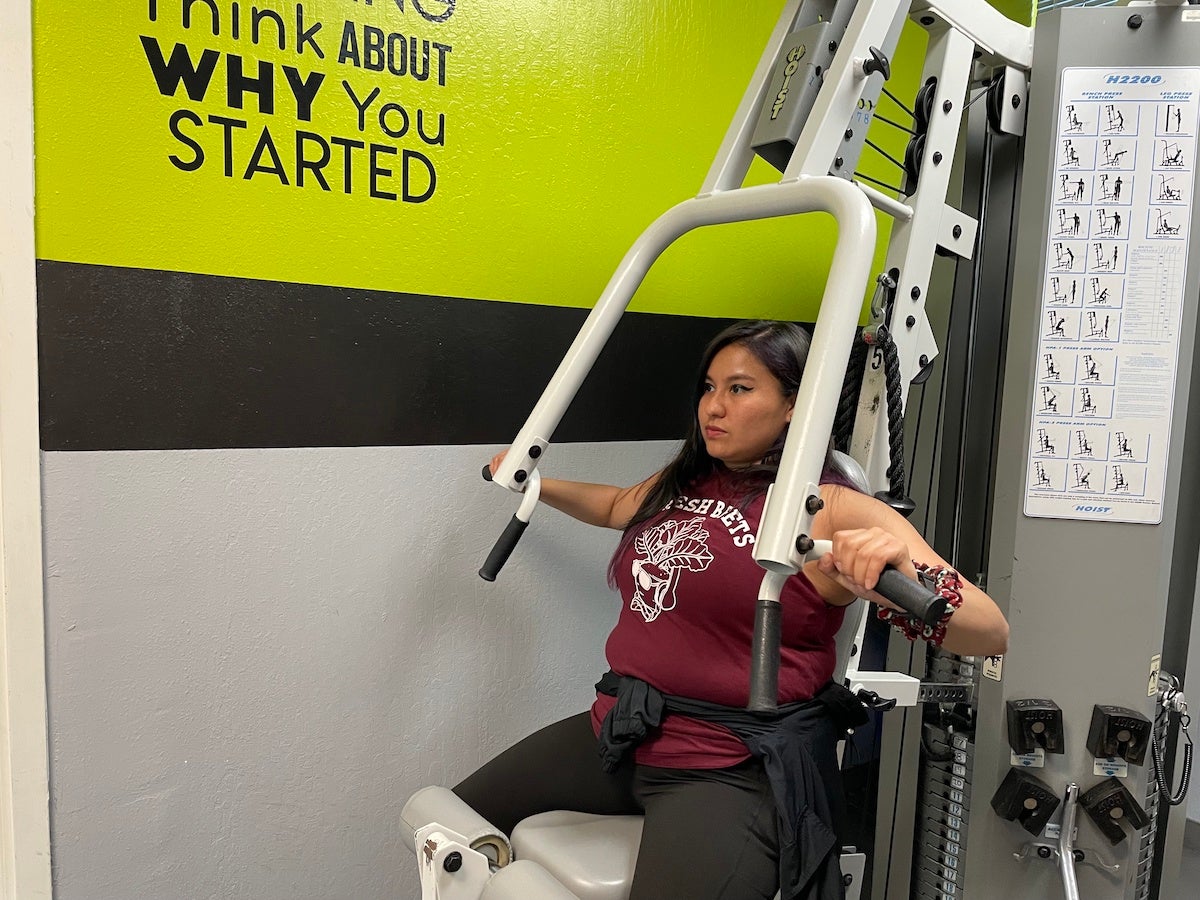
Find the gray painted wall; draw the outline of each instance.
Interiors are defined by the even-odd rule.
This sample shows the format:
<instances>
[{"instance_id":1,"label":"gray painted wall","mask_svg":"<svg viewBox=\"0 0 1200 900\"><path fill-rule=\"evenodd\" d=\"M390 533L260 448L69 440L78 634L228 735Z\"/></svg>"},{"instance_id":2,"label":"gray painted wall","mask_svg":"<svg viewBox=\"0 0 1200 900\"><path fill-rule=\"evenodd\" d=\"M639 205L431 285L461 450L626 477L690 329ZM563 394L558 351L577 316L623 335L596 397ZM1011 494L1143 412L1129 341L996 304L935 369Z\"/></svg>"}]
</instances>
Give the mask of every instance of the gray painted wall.
<instances>
[{"instance_id":1,"label":"gray painted wall","mask_svg":"<svg viewBox=\"0 0 1200 900\"><path fill-rule=\"evenodd\" d=\"M618 535L592 529L544 507L496 584L480 581L475 572L518 501L478 476L495 446L43 454L54 891L58 900L128 900L132 898L417 898L416 868L397 823L403 801L420 785L454 782L523 734L589 704L592 682L603 670L603 641L619 609L604 582L604 566ZM546 474L632 484L665 462L672 444L554 445L542 468Z\"/></svg>"}]
</instances>

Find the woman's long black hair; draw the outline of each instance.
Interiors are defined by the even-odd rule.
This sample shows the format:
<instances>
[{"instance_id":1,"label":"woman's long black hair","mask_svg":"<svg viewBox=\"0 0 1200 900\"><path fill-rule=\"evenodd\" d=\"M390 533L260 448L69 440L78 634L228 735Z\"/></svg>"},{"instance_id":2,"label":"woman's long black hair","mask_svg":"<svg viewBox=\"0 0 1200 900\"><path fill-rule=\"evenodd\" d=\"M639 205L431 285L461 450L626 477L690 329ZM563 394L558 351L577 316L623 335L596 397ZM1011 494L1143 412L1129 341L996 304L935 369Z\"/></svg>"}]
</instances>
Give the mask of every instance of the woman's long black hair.
<instances>
[{"instance_id":1,"label":"woman's long black hair","mask_svg":"<svg viewBox=\"0 0 1200 900\"><path fill-rule=\"evenodd\" d=\"M795 397L808 356L810 345L809 335L802 327L790 322L759 320L747 320L733 324L718 334L707 346L701 358L692 399L690 426L681 448L660 474L626 527L609 568L609 581L613 581L616 562L639 531L638 525L660 514L691 485L724 466L708 454L698 417L698 404L705 390L708 371L714 357L725 347L736 344L744 347L754 355L780 383L785 397ZM744 487L743 506L765 491L776 478L786 433L785 429L759 463L732 473Z\"/></svg>"}]
</instances>

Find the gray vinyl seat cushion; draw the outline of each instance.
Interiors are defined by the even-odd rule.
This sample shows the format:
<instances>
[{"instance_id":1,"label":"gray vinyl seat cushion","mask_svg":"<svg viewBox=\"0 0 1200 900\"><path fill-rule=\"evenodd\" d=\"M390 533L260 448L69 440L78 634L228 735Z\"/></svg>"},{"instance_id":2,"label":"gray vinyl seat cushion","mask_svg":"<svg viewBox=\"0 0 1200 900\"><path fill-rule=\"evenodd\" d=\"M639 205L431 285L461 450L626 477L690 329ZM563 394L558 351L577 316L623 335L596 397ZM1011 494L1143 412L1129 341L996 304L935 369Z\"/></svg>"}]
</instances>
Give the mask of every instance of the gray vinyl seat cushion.
<instances>
[{"instance_id":1,"label":"gray vinyl seat cushion","mask_svg":"<svg viewBox=\"0 0 1200 900\"><path fill-rule=\"evenodd\" d=\"M538 863L582 900L627 900L643 828L643 816L605 816L566 811L552 811L529 817L518 824L511 835L515 857Z\"/></svg>"}]
</instances>

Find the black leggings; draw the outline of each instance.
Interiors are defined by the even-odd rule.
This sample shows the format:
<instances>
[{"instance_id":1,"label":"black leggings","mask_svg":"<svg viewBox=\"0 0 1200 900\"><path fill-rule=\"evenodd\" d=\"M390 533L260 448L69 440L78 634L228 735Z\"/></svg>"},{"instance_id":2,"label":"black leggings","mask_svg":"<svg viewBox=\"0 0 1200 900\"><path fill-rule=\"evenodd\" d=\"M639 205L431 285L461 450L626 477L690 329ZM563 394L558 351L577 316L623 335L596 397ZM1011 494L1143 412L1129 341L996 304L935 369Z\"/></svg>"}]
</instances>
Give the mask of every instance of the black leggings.
<instances>
[{"instance_id":1,"label":"black leggings","mask_svg":"<svg viewBox=\"0 0 1200 900\"><path fill-rule=\"evenodd\" d=\"M776 895L778 879L776 808L761 762L752 759L731 768L690 770L659 768L625 763L612 774L603 773L588 712L546 727L505 751L454 788L455 793L494 825L510 835L516 823L531 815L556 809L598 814L645 814L645 824L629 900L770 900Z\"/></svg>"}]
</instances>

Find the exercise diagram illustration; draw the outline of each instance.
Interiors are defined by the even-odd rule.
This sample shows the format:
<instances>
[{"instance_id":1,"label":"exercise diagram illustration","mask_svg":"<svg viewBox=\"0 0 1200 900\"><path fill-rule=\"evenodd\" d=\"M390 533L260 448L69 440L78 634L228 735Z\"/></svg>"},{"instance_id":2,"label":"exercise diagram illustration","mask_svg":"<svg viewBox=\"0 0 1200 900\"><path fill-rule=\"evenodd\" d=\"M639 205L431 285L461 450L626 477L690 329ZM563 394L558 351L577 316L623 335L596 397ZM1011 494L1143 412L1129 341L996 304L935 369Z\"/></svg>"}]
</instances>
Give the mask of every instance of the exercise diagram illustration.
<instances>
[{"instance_id":1,"label":"exercise diagram illustration","mask_svg":"<svg viewBox=\"0 0 1200 900\"><path fill-rule=\"evenodd\" d=\"M1061 381L1061 374L1057 368L1052 354L1046 353L1044 357L1045 373L1042 380L1053 381Z\"/></svg>"},{"instance_id":2,"label":"exercise diagram illustration","mask_svg":"<svg viewBox=\"0 0 1200 900\"><path fill-rule=\"evenodd\" d=\"M1058 209L1058 229L1057 234L1061 236L1079 236L1082 222L1081 217L1078 212L1070 213L1063 209Z\"/></svg>"},{"instance_id":3,"label":"exercise diagram illustration","mask_svg":"<svg viewBox=\"0 0 1200 900\"><path fill-rule=\"evenodd\" d=\"M1124 431L1116 431L1114 438L1114 449L1113 458L1130 460L1134 460L1134 454L1129 444L1129 440Z\"/></svg>"},{"instance_id":4,"label":"exercise diagram illustration","mask_svg":"<svg viewBox=\"0 0 1200 900\"><path fill-rule=\"evenodd\" d=\"M1038 448L1037 453L1040 455L1055 456L1055 447L1047 431L1042 428L1038 428Z\"/></svg>"},{"instance_id":5,"label":"exercise diagram illustration","mask_svg":"<svg viewBox=\"0 0 1200 900\"><path fill-rule=\"evenodd\" d=\"M1179 104L1169 103L1165 107L1164 112L1163 133L1173 133L1177 134L1181 132L1181 127L1182 111Z\"/></svg>"},{"instance_id":6,"label":"exercise diagram illustration","mask_svg":"<svg viewBox=\"0 0 1200 900\"><path fill-rule=\"evenodd\" d=\"M1093 251L1093 259L1091 265L1092 270L1118 271L1122 269L1120 257L1120 244L1115 243L1111 244L1111 250L1101 242L1092 243Z\"/></svg>"},{"instance_id":7,"label":"exercise diagram illustration","mask_svg":"<svg viewBox=\"0 0 1200 900\"><path fill-rule=\"evenodd\" d=\"M1093 458L1093 450L1091 444L1088 440L1086 434L1083 430L1076 430L1077 444L1076 456L1080 457Z\"/></svg>"},{"instance_id":8,"label":"exercise diagram illustration","mask_svg":"<svg viewBox=\"0 0 1200 900\"><path fill-rule=\"evenodd\" d=\"M1080 167L1080 162L1078 153L1073 143L1070 139L1063 140L1063 150L1062 165L1065 167Z\"/></svg>"},{"instance_id":9,"label":"exercise diagram illustration","mask_svg":"<svg viewBox=\"0 0 1200 900\"><path fill-rule=\"evenodd\" d=\"M1129 493L1130 487L1128 482L1125 477L1121 466L1116 465L1112 466L1113 479L1110 488L1111 492L1125 493Z\"/></svg>"},{"instance_id":10,"label":"exercise diagram illustration","mask_svg":"<svg viewBox=\"0 0 1200 900\"><path fill-rule=\"evenodd\" d=\"M1177 168L1181 169L1184 167L1183 154L1183 150L1178 142L1165 140L1161 142L1163 146L1161 156L1158 163L1160 168Z\"/></svg>"},{"instance_id":11,"label":"exercise diagram illustration","mask_svg":"<svg viewBox=\"0 0 1200 900\"><path fill-rule=\"evenodd\" d=\"M1072 466L1074 481L1070 489L1080 491L1089 491L1094 489L1090 482L1091 470L1078 463L1073 463Z\"/></svg>"},{"instance_id":12,"label":"exercise diagram illustration","mask_svg":"<svg viewBox=\"0 0 1200 900\"><path fill-rule=\"evenodd\" d=\"M1179 236L1181 231L1181 225L1173 223L1170 217L1170 212L1159 208L1155 208L1156 218L1156 223L1153 230L1154 236L1161 237L1170 237Z\"/></svg>"},{"instance_id":13,"label":"exercise diagram illustration","mask_svg":"<svg viewBox=\"0 0 1200 900\"><path fill-rule=\"evenodd\" d=\"M1111 316L1105 315L1102 322L1095 311L1088 311L1087 315L1088 319L1088 331L1087 336L1089 339L1102 340L1110 340L1109 329Z\"/></svg>"},{"instance_id":14,"label":"exercise diagram illustration","mask_svg":"<svg viewBox=\"0 0 1200 900\"><path fill-rule=\"evenodd\" d=\"M1035 488L1044 488L1049 489L1053 487L1052 483L1047 473L1043 464L1039 461L1035 461L1034 465L1035 475Z\"/></svg>"},{"instance_id":15,"label":"exercise diagram illustration","mask_svg":"<svg viewBox=\"0 0 1200 900\"><path fill-rule=\"evenodd\" d=\"M1121 236L1122 218L1120 212L1114 212L1110 215L1105 208L1101 207L1096 210L1098 225L1098 235L1103 236L1116 237Z\"/></svg>"},{"instance_id":16,"label":"exercise diagram illustration","mask_svg":"<svg viewBox=\"0 0 1200 900\"><path fill-rule=\"evenodd\" d=\"M1066 108L1065 112L1066 126L1063 132L1075 134L1084 134L1085 124L1079 117L1074 104L1069 104Z\"/></svg>"},{"instance_id":17,"label":"exercise diagram illustration","mask_svg":"<svg viewBox=\"0 0 1200 900\"><path fill-rule=\"evenodd\" d=\"M1065 317L1052 310L1048 312L1049 325L1049 329L1045 337L1051 338L1066 339L1067 337L1064 327L1066 321Z\"/></svg>"},{"instance_id":18,"label":"exercise diagram illustration","mask_svg":"<svg viewBox=\"0 0 1200 900\"><path fill-rule=\"evenodd\" d=\"M1054 250L1056 258L1054 269L1058 271L1073 271L1076 263L1076 257L1074 252L1070 246L1061 242L1054 243Z\"/></svg>"},{"instance_id":19,"label":"exercise diagram illustration","mask_svg":"<svg viewBox=\"0 0 1200 900\"><path fill-rule=\"evenodd\" d=\"M1129 152L1128 147L1121 149L1115 149L1113 140L1105 138L1102 142L1101 146L1102 158L1099 165L1103 168L1113 169L1132 164L1132 159L1128 160L1122 160Z\"/></svg>"},{"instance_id":20,"label":"exercise diagram illustration","mask_svg":"<svg viewBox=\"0 0 1200 900\"><path fill-rule=\"evenodd\" d=\"M1084 178L1073 179L1067 174L1059 174L1059 200L1066 202L1081 202L1085 200L1086 184Z\"/></svg>"},{"instance_id":21,"label":"exercise diagram illustration","mask_svg":"<svg viewBox=\"0 0 1200 900\"><path fill-rule=\"evenodd\" d=\"M1069 288L1064 287L1062 279L1057 276L1051 277L1052 301L1052 305L1063 306L1073 306L1077 305L1078 284L1076 279L1069 279Z\"/></svg>"},{"instance_id":22,"label":"exercise diagram illustration","mask_svg":"<svg viewBox=\"0 0 1200 900\"><path fill-rule=\"evenodd\" d=\"M1182 191L1174 186L1174 179L1165 175L1160 174L1158 188L1154 199L1159 202L1163 202L1182 201Z\"/></svg>"},{"instance_id":23,"label":"exercise diagram illustration","mask_svg":"<svg viewBox=\"0 0 1200 900\"><path fill-rule=\"evenodd\" d=\"M1092 417L1098 415L1098 410L1094 402L1092 391L1086 387L1079 388L1079 406L1076 415Z\"/></svg>"},{"instance_id":24,"label":"exercise diagram illustration","mask_svg":"<svg viewBox=\"0 0 1200 900\"><path fill-rule=\"evenodd\" d=\"M1123 187L1125 183L1121 174L1111 178L1109 173L1101 173L1098 179L1098 183L1100 191L1100 199L1104 201L1116 202L1120 202Z\"/></svg>"},{"instance_id":25,"label":"exercise diagram illustration","mask_svg":"<svg viewBox=\"0 0 1200 900\"><path fill-rule=\"evenodd\" d=\"M1094 305L1108 305L1109 301L1109 287L1101 285L1101 280L1097 277L1093 277L1088 280L1092 290L1092 298L1090 303Z\"/></svg>"},{"instance_id":26,"label":"exercise diagram illustration","mask_svg":"<svg viewBox=\"0 0 1200 900\"><path fill-rule=\"evenodd\" d=\"M1112 104L1106 104L1105 109L1106 122L1105 133L1114 133L1121 134L1125 133L1125 119L1122 111Z\"/></svg>"}]
</instances>

